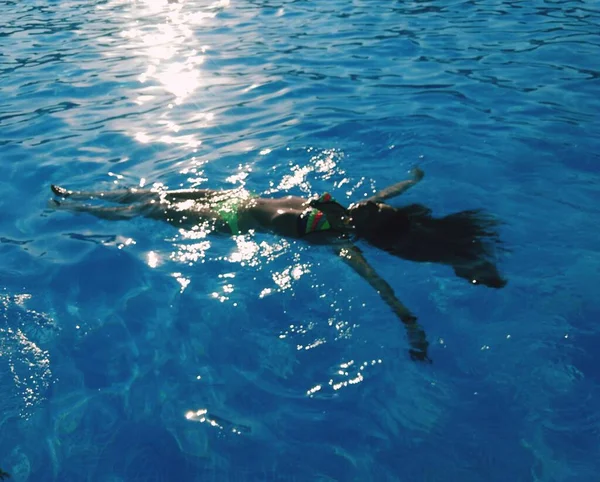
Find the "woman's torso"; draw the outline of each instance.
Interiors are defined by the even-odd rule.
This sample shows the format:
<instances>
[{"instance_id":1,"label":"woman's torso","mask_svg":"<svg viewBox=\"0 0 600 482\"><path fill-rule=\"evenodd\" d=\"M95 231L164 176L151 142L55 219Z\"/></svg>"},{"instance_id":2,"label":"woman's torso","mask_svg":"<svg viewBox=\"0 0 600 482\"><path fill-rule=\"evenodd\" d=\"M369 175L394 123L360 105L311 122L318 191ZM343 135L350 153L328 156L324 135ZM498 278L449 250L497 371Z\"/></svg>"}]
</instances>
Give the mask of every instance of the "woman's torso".
<instances>
[{"instance_id":1,"label":"woman's torso","mask_svg":"<svg viewBox=\"0 0 600 482\"><path fill-rule=\"evenodd\" d=\"M307 227L307 219L314 220L316 210L308 206L307 199L295 196L288 196L280 198L261 198L243 189L222 191L204 191L201 197L194 199L178 199L166 193L167 215L171 223L184 227L192 227L204 222L210 223L215 231L227 234L244 234L251 231L272 233L289 238L302 238L309 235L311 241L322 242L339 236L327 228L328 223L319 222Z\"/></svg>"}]
</instances>

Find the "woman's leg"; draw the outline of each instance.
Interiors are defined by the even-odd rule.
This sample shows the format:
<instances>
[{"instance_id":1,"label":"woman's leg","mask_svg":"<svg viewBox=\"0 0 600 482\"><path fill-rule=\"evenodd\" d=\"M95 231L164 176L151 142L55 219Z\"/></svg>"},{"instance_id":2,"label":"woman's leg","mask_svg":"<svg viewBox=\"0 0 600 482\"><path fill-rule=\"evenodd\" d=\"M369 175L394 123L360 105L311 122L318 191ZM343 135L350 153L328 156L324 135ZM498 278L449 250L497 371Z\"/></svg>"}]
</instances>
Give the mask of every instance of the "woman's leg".
<instances>
[{"instance_id":1,"label":"woman's leg","mask_svg":"<svg viewBox=\"0 0 600 482\"><path fill-rule=\"evenodd\" d=\"M201 200L219 192L214 190L204 189L197 189L165 191L157 191L153 190L132 188L107 191L71 191L59 186L51 185L52 192L57 196L70 199L77 200L99 199L124 204L152 201L160 201L175 202L183 200Z\"/></svg>"},{"instance_id":2,"label":"woman's leg","mask_svg":"<svg viewBox=\"0 0 600 482\"><path fill-rule=\"evenodd\" d=\"M74 202L62 202L54 201L53 207L57 209L81 213L88 213L102 219L111 220L128 220L139 216L156 217L156 213L159 209L158 205L154 203L132 204L128 206L95 206Z\"/></svg>"},{"instance_id":3,"label":"woman's leg","mask_svg":"<svg viewBox=\"0 0 600 482\"><path fill-rule=\"evenodd\" d=\"M51 185L51 189L54 194L59 197L75 200L80 200L99 199L118 203L127 204L152 200L158 201L160 197L158 192L153 191L146 189L121 189L109 191L72 191L56 185Z\"/></svg>"},{"instance_id":4,"label":"woman's leg","mask_svg":"<svg viewBox=\"0 0 600 482\"><path fill-rule=\"evenodd\" d=\"M166 222L179 228L191 228L206 223L214 229L221 232L229 232L229 226L223 222L215 211L209 208L196 208L192 210L182 210L165 203L157 202L153 200L140 203L135 203L125 206L111 206L91 205L69 200L63 202L54 200L51 207L60 210L66 210L79 213L87 213L102 219L115 221L132 219L136 217L144 217Z\"/></svg>"}]
</instances>

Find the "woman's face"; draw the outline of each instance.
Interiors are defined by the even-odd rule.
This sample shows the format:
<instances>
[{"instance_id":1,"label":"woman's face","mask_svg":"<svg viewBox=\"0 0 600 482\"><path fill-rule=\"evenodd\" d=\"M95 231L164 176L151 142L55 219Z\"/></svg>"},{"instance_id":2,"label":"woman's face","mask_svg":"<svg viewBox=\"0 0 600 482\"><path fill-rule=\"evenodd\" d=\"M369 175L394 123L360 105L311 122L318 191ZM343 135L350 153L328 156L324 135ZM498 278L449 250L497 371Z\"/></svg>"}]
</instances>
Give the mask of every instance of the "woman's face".
<instances>
[{"instance_id":1,"label":"woman's face","mask_svg":"<svg viewBox=\"0 0 600 482\"><path fill-rule=\"evenodd\" d=\"M350 222L354 227L360 231L365 231L378 232L381 236L384 232L390 235L396 235L400 232L406 231L409 227L409 219L405 216L399 213L398 210L384 203L379 203L371 201L364 201L350 207L349 211L350 215Z\"/></svg>"},{"instance_id":2,"label":"woman's face","mask_svg":"<svg viewBox=\"0 0 600 482\"><path fill-rule=\"evenodd\" d=\"M349 212L350 210L351 222L356 226L365 227L377 224L379 215L387 210L392 208L382 203L378 203L371 201L364 201L350 207Z\"/></svg>"}]
</instances>

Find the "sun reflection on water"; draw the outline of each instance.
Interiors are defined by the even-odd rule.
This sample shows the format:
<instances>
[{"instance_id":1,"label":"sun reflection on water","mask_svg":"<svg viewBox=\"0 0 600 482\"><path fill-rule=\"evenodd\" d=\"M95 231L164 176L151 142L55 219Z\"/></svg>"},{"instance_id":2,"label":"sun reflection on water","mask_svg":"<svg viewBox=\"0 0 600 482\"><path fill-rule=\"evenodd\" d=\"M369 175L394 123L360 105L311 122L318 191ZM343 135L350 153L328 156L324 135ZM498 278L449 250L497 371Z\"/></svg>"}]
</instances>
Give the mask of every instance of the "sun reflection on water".
<instances>
[{"instance_id":1,"label":"sun reflection on water","mask_svg":"<svg viewBox=\"0 0 600 482\"><path fill-rule=\"evenodd\" d=\"M306 391L306 395L311 399L317 394L323 396L328 396L344 388L361 383L365 380L365 371L367 368L382 364L382 359L369 360L357 365L354 360L340 363L336 372L326 383L317 384Z\"/></svg>"},{"instance_id":2,"label":"sun reflection on water","mask_svg":"<svg viewBox=\"0 0 600 482\"><path fill-rule=\"evenodd\" d=\"M272 188L267 192L272 193L283 191L288 191L292 189L297 188L308 195L312 194L312 187L311 176L316 177L321 180L328 180L339 177L339 181L333 182L333 187L338 188L349 182L345 176L345 172L341 165L345 157L344 152L338 149L324 149L315 151L312 147L307 149L307 153L311 156L307 164L292 164L290 168L290 173L283 176L277 185L272 180L271 184ZM259 155L266 155L272 151L269 149L263 149Z\"/></svg>"},{"instance_id":3,"label":"sun reflection on water","mask_svg":"<svg viewBox=\"0 0 600 482\"><path fill-rule=\"evenodd\" d=\"M303 264L297 264L287 267L282 271L273 273L273 280L281 290L286 290L291 288L293 281L297 281L306 273L310 272L310 264L307 263Z\"/></svg>"},{"instance_id":4,"label":"sun reflection on water","mask_svg":"<svg viewBox=\"0 0 600 482\"><path fill-rule=\"evenodd\" d=\"M209 413L208 409L202 408L197 410L190 410L185 413L185 419L192 422L205 423L221 431L231 433L238 435L247 434L251 432L251 427L241 424L235 423L222 417Z\"/></svg>"},{"instance_id":5,"label":"sun reflection on water","mask_svg":"<svg viewBox=\"0 0 600 482\"><path fill-rule=\"evenodd\" d=\"M108 57L126 57L133 73L138 70L137 79L140 88L133 90L133 102L139 106L149 106L148 115L139 112L136 118L144 121L143 126L126 125L124 130L141 144L162 143L196 149L202 144L197 134L185 133L175 119L185 116L185 124L194 130L211 125L215 114L203 112L205 98L198 94L205 82L202 67L206 60L206 53L211 47L205 44L197 33L199 28L207 26L221 11L229 6L229 0L222 0L191 9L185 2L170 2L166 0L148 0L137 2L114 0L97 8L115 15L120 15L125 23L119 35L120 41L115 38L110 39L110 49L104 53ZM177 111L178 107L190 102L193 97L195 109L192 120L188 118L188 112ZM191 124L199 120L198 126ZM158 110L153 107L160 105Z\"/></svg>"},{"instance_id":6,"label":"sun reflection on water","mask_svg":"<svg viewBox=\"0 0 600 482\"><path fill-rule=\"evenodd\" d=\"M282 254L290 249L290 243L284 239L280 239L275 242L268 242L266 241L256 242L251 234L246 236L236 236L235 239L237 249L231 253L227 260L233 263L238 263L242 266L250 266L255 267L264 263L268 263L272 261Z\"/></svg>"}]
</instances>

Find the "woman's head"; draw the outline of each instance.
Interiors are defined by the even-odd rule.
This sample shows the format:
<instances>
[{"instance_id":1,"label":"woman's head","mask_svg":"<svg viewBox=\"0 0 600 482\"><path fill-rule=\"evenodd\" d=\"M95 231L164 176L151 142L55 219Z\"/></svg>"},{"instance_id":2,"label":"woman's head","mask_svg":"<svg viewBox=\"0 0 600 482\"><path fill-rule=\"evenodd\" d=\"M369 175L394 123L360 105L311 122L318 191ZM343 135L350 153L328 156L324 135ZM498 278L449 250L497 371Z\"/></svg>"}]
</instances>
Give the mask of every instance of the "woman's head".
<instances>
[{"instance_id":1,"label":"woman's head","mask_svg":"<svg viewBox=\"0 0 600 482\"><path fill-rule=\"evenodd\" d=\"M499 273L493 261L494 255L494 246L500 243L497 231L498 222L493 218L480 211L463 211L438 218L433 216L430 209L420 204L413 204L399 208L395 208L384 203L368 200L353 204L347 209L331 199L327 198L311 201L312 206L324 212L334 229L344 232L353 231L355 235L376 247L404 259L420 262L431 262L449 265L455 269L456 274L472 283L497 288L503 287L506 282Z\"/></svg>"},{"instance_id":2,"label":"woman's head","mask_svg":"<svg viewBox=\"0 0 600 482\"><path fill-rule=\"evenodd\" d=\"M493 264L494 246L500 243L496 229L498 222L493 218L479 211L463 211L438 218L433 216L430 208L417 204L396 208L386 204L369 201L364 201L351 206L348 211L350 220L358 237L363 238L372 245L404 259L420 262L433 262L453 266L457 275L468 280L472 283L497 288L503 287L506 283Z\"/></svg>"},{"instance_id":3,"label":"woman's head","mask_svg":"<svg viewBox=\"0 0 600 482\"><path fill-rule=\"evenodd\" d=\"M317 199L310 201L309 205L323 212L334 229L345 232L352 231L359 237L363 237L368 240L374 238L396 238L407 230L409 225L408 216L400 209L394 208L386 204L372 201L365 201L353 204L348 209L338 203L330 195L326 194Z\"/></svg>"},{"instance_id":4,"label":"woman's head","mask_svg":"<svg viewBox=\"0 0 600 482\"><path fill-rule=\"evenodd\" d=\"M358 203L351 205L348 211L350 224L354 227L357 235L366 239L373 238L397 238L408 231L410 223L409 218L403 211L383 203L371 201L363 201Z\"/></svg>"}]
</instances>

